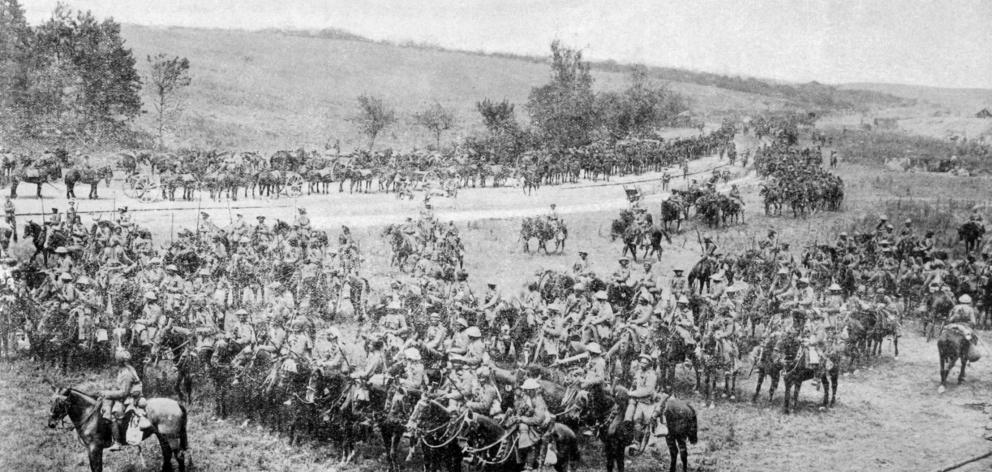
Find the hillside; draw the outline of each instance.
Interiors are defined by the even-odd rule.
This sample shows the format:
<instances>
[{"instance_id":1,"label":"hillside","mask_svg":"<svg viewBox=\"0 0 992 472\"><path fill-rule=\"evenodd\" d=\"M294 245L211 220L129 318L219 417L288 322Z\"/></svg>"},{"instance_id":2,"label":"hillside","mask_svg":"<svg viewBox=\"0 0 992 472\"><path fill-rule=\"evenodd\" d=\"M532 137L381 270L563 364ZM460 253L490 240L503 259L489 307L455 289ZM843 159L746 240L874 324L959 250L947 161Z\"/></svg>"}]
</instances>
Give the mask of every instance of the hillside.
<instances>
[{"instance_id":1,"label":"hillside","mask_svg":"<svg viewBox=\"0 0 992 472\"><path fill-rule=\"evenodd\" d=\"M992 108L992 89L966 89L933 87L898 84L874 83L852 83L839 85L838 88L849 90L866 90L883 93L915 100L925 101L932 104L948 108L952 112L968 116L972 116L981 109L987 107Z\"/></svg>"},{"instance_id":2,"label":"hillside","mask_svg":"<svg viewBox=\"0 0 992 472\"><path fill-rule=\"evenodd\" d=\"M516 104L518 119L525 119L523 105L531 88L548 81L548 66L533 59L440 50L424 47L409 47L371 42L340 34L304 36L275 31L254 32L124 25L123 34L139 61L139 72L147 73L146 55L162 52L190 58L193 79L184 116L168 145L267 150L303 146L314 147L340 140L344 149L365 145L347 118L354 113L357 96L363 93L381 95L398 109L401 122L377 142L383 146L424 147L431 141L424 131L410 123L410 116L435 99L456 112L457 127L444 138L451 139L476 132L483 127L473 105L484 98L507 99ZM764 95L675 80L664 80L672 89L690 98L694 113L714 118L729 112L746 112L785 108L793 102L774 94ZM614 90L626 86L627 78L621 67L594 67L597 89ZM139 118L138 127L152 129L150 115ZM669 78L669 74L654 70L659 77Z\"/></svg>"}]
</instances>

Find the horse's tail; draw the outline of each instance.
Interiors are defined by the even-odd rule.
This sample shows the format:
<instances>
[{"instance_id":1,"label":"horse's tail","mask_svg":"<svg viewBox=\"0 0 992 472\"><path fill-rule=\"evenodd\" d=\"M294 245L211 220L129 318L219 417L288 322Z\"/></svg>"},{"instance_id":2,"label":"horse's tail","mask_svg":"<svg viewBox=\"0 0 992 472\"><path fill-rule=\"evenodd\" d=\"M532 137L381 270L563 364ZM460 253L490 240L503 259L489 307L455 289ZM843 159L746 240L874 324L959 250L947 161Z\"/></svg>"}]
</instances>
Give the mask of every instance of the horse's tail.
<instances>
[{"instance_id":1,"label":"horse's tail","mask_svg":"<svg viewBox=\"0 0 992 472\"><path fill-rule=\"evenodd\" d=\"M188 413L186 408L182 404L178 404L182 413L181 420L180 419L181 425L180 432L180 447L179 447L181 451L188 451L188 434L187 430L188 418Z\"/></svg>"},{"instance_id":2,"label":"horse's tail","mask_svg":"<svg viewBox=\"0 0 992 472\"><path fill-rule=\"evenodd\" d=\"M688 426L687 437L691 445L692 444L696 444L698 440L698 430L697 415L695 410L691 405L687 405L687 406L691 412L691 415L688 420Z\"/></svg>"}]
</instances>

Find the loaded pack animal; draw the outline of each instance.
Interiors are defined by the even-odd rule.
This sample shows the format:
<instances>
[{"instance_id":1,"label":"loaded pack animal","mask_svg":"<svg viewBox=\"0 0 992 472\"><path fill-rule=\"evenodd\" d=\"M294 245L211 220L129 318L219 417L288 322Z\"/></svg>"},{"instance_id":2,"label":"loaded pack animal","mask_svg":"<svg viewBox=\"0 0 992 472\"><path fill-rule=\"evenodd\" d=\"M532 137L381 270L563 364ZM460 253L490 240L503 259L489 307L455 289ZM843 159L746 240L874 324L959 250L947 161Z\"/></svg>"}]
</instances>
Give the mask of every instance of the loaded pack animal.
<instances>
[{"instance_id":1,"label":"loaded pack animal","mask_svg":"<svg viewBox=\"0 0 992 472\"><path fill-rule=\"evenodd\" d=\"M98 199L98 185L102 180L109 188L113 175L113 169L109 166L103 166L94 169L92 168L83 169L79 168L72 168L65 172L64 178L64 182L66 186L66 198L76 198L74 188L77 183L90 184L90 190L88 196L89 199Z\"/></svg>"},{"instance_id":2,"label":"loaded pack animal","mask_svg":"<svg viewBox=\"0 0 992 472\"><path fill-rule=\"evenodd\" d=\"M42 199L42 185L56 180L62 177L62 167L67 158L66 152L61 150L53 156L47 155L35 162L21 167L15 170L10 177L10 183L11 187L10 194L11 198L17 198L17 187L20 182L32 183L37 185L36 196Z\"/></svg>"}]
</instances>

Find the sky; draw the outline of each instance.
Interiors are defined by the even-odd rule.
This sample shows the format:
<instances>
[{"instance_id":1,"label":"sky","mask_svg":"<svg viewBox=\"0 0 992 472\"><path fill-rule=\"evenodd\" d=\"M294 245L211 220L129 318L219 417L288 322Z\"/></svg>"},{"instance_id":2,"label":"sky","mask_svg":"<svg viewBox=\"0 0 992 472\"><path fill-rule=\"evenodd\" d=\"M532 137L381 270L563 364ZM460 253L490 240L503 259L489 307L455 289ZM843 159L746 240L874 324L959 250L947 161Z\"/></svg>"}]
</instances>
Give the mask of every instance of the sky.
<instances>
[{"instance_id":1,"label":"sky","mask_svg":"<svg viewBox=\"0 0 992 472\"><path fill-rule=\"evenodd\" d=\"M68 6L134 24L247 29L278 28L316 29L334 27L375 39L424 41L455 49L547 55L549 43L557 38L570 47L582 49L588 58L802 82L815 80L826 83L881 82L936 86L992 88L992 0L875 0L853 1L827 0L757 0L739 1L687 0L282 0L63 0ZM21 0L30 22L39 23L49 16L58 0Z\"/></svg>"}]
</instances>

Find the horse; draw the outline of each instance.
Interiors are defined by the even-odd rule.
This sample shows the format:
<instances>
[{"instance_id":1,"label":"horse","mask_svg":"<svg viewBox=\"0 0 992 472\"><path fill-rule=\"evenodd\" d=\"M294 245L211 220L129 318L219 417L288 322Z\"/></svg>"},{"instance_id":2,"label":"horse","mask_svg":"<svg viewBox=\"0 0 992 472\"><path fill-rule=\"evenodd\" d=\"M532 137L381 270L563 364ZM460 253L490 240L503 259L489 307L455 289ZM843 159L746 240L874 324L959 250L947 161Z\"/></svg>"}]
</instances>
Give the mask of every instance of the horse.
<instances>
[{"instance_id":1,"label":"horse","mask_svg":"<svg viewBox=\"0 0 992 472\"><path fill-rule=\"evenodd\" d=\"M524 252L529 253L529 239L536 238L538 242L538 252L543 248L547 255L549 252L546 245L546 241L554 241L555 245L555 252L560 252L564 250L565 244L567 237L567 228L563 222L540 217L524 217L521 222L521 226L520 237L523 243Z\"/></svg>"},{"instance_id":2,"label":"horse","mask_svg":"<svg viewBox=\"0 0 992 472\"><path fill-rule=\"evenodd\" d=\"M645 237L645 242L648 247L644 257L649 257L652 255L656 255L658 261L662 260L663 249L662 249L661 244L662 238L670 244L673 243L672 242L669 234L665 228L659 225L652 225L644 235Z\"/></svg>"},{"instance_id":3,"label":"horse","mask_svg":"<svg viewBox=\"0 0 992 472\"><path fill-rule=\"evenodd\" d=\"M405 235L400 225L388 225L381 235L389 241L392 252L392 256L390 260L390 265L396 265L400 271L404 271L404 267L416 253L415 246L411 236Z\"/></svg>"},{"instance_id":4,"label":"horse","mask_svg":"<svg viewBox=\"0 0 992 472\"><path fill-rule=\"evenodd\" d=\"M704 286L707 293L710 293L711 280L712 276L720 271L721 262L711 257L706 257L697 262L690 271L687 278L688 284L690 291L695 290L697 280L698 282L699 293L703 293Z\"/></svg>"},{"instance_id":5,"label":"horse","mask_svg":"<svg viewBox=\"0 0 992 472\"><path fill-rule=\"evenodd\" d=\"M103 450L111 446L113 442L111 424L111 420L105 419L101 413L104 400L82 392L74 388L59 389L54 387L48 427L55 429L64 418L68 417L73 425L82 444L87 448L91 472L101 472L103 468ZM162 453L162 472L169 472L173 471L171 459L176 458L180 472L186 471L186 457L188 450L187 423L188 417L186 408L174 400L166 398L152 398L147 400L146 417L151 426L142 431L142 441L153 435L158 439ZM128 412L123 419L123 424L128 424L134 413Z\"/></svg>"},{"instance_id":6,"label":"horse","mask_svg":"<svg viewBox=\"0 0 992 472\"><path fill-rule=\"evenodd\" d=\"M77 183L90 184L89 199L99 199L97 190L98 184L102 179L109 188L113 174L113 169L109 166L104 166L97 169L83 169L73 168L68 170L64 176L64 182L66 186L66 198L76 198L74 187Z\"/></svg>"},{"instance_id":7,"label":"horse","mask_svg":"<svg viewBox=\"0 0 992 472\"><path fill-rule=\"evenodd\" d=\"M961 225L958 230L959 241L964 241L966 253L970 253L978 248L986 228L974 221L968 221Z\"/></svg>"},{"instance_id":8,"label":"horse","mask_svg":"<svg viewBox=\"0 0 992 472\"><path fill-rule=\"evenodd\" d=\"M670 397L663 403L664 407L663 412L668 430L666 441L670 456L670 464L669 471L674 472L677 466L677 457L681 457L684 472L688 471L688 449L686 443L694 444L698 443L698 422L696 413L693 407L685 401L674 397Z\"/></svg>"},{"instance_id":9,"label":"horse","mask_svg":"<svg viewBox=\"0 0 992 472\"><path fill-rule=\"evenodd\" d=\"M45 265L47 266L49 255L54 253L55 249L61 246L65 246L68 240L67 236L63 232L57 231L53 232L51 238L47 238L47 232L53 230L43 226L33 221L29 221L25 224L23 237L31 240L36 250L29 259L29 263L34 261L37 255L41 253ZM49 239L46 244L46 239Z\"/></svg>"},{"instance_id":10,"label":"horse","mask_svg":"<svg viewBox=\"0 0 992 472\"><path fill-rule=\"evenodd\" d=\"M969 351L971 347L971 342L959 329L948 329L944 328L941 332L937 339L937 343L940 365L940 386L938 392L943 393L946 389L946 380L950 371L956 362L960 359L961 365L958 380L959 385L964 382L966 369L969 359Z\"/></svg>"},{"instance_id":11,"label":"horse","mask_svg":"<svg viewBox=\"0 0 992 472\"><path fill-rule=\"evenodd\" d=\"M441 404L433 400L422 400L410 418L417 423L417 427L413 434L421 448L425 472L460 472L463 452L458 440L466 424L467 412L455 417Z\"/></svg>"},{"instance_id":12,"label":"horse","mask_svg":"<svg viewBox=\"0 0 992 472\"><path fill-rule=\"evenodd\" d=\"M924 316L922 330L928 342L934 338L935 331L939 323L947 320L950 313L955 305L955 301L952 295L942 290L932 294L928 304L928 312L931 316Z\"/></svg>"},{"instance_id":13,"label":"horse","mask_svg":"<svg viewBox=\"0 0 992 472\"><path fill-rule=\"evenodd\" d=\"M532 446L521 449L518 444L519 434L510 430L487 416L471 413L467 415L464 437L468 445L465 450L485 466L484 470L515 472L523 470L531 452L540 453L548 445L543 438ZM569 470L569 464L578 462L580 458L578 439L573 430L561 423L553 422L544 437L552 440L557 450L557 461L553 468L558 472L565 472Z\"/></svg>"},{"instance_id":14,"label":"horse","mask_svg":"<svg viewBox=\"0 0 992 472\"><path fill-rule=\"evenodd\" d=\"M42 185L62 177L62 172L61 167L57 162L52 162L38 167L33 167L23 168L11 175L11 182L10 198L17 198L17 189L19 182L33 183L37 185L36 197L42 198Z\"/></svg>"},{"instance_id":15,"label":"horse","mask_svg":"<svg viewBox=\"0 0 992 472\"><path fill-rule=\"evenodd\" d=\"M672 222L675 222L676 226L675 231L679 232L681 228L681 223L683 219L684 210L682 202L674 198L669 198L661 203L661 217L663 228L667 230Z\"/></svg>"},{"instance_id":16,"label":"horse","mask_svg":"<svg viewBox=\"0 0 992 472\"><path fill-rule=\"evenodd\" d=\"M839 375L839 367L838 362L834 362L826 356L822 356L821 363L832 364L829 368L823 365L809 365L807 353L799 337L786 335L778 344L778 349L783 355L783 367L782 371L785 390L783 412L788 415L797 403L802 382L819 377L823 388L823 400L821 408L834 405L836 398L836 393Z\"/></svg>"},{"instance_id":17,"label":"horse","mask_svg":"<svg viewBox=\"0 0 992 472\"><path fill-rule=\"evenodd\" d=\"M775 348L779 338L775 335L771 335L765 341L755 348L756 350L753 356L754 362L754 368L757 368L758 376L756 383L755 391L752 397L752 402L757 402L760 395L761 388L765 377L769 377L770 383L768 391L768 401L771 402L780 380L781 368L781 362L780 355Z\"/></svg>"}]
</instances>

